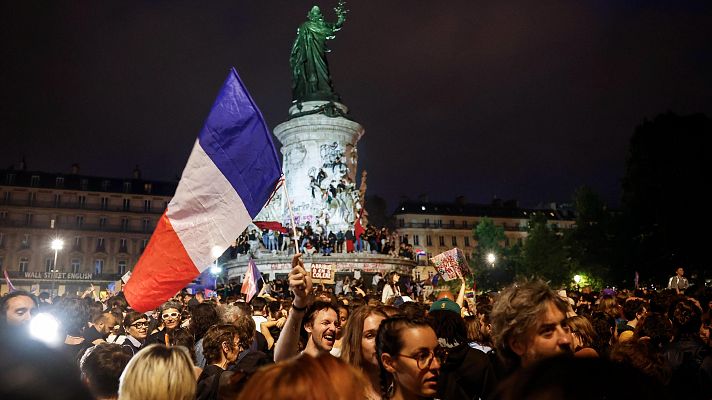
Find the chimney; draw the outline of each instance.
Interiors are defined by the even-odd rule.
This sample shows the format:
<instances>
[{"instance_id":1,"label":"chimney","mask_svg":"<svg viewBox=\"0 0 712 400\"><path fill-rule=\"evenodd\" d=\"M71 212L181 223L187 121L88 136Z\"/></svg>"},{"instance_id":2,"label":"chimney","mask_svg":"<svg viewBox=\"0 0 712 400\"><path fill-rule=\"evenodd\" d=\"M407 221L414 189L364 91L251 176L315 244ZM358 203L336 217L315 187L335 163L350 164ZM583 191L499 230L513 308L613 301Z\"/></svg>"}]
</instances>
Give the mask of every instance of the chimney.
<instances>
[{"instance_id":1,"label":"chimney","mask_svg":"<svg viewBox=\"0 0 712 400\"><path fill-rule=\"evenodd\" d=\"M426 194L420 194L418 197L419 202L424 203L429 203L429 196Z\"/></svg>"},{"instance_id":2,"label":"chimney","mask_svg":"<svg viewBox=\"0 0 712 400\"><path fill-rule=\"evenodd\" d=\"M141 179L141 172L138 165L136 165L133 171L133 179Z\"/></svg>"},{"instance_id":3,"label":"chimney","mask_svg":"<svg viewBox=\"0 0 712 400\"><path fill-rule=\"evenodd\" d=\"M71 174L74 175L78 175L80 170L80 167L78 163L75 163L71 165Z\"/></svg>"}]
</instances>

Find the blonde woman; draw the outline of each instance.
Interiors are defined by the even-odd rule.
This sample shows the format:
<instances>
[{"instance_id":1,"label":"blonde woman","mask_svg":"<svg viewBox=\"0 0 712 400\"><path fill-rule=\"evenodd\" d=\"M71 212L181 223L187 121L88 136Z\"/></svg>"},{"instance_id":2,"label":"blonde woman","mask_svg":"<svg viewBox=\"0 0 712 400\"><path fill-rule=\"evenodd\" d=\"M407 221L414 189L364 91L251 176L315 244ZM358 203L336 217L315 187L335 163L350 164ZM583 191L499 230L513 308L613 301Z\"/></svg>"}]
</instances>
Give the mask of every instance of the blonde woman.
<instances>
[{"instance_id":1,"label":"blonde woman","mask_svg":"<svg viewBox=\"0 0 712 400\"><path fill-rule=\"evenodd\" d=\"M159 344L153 344L139 351L129 362L120 378L119 389L119 400L195 400L196 388L196 382L193 370L193 363L186 349L180 346L170 347Z\"/></svg>"}]
</instances>

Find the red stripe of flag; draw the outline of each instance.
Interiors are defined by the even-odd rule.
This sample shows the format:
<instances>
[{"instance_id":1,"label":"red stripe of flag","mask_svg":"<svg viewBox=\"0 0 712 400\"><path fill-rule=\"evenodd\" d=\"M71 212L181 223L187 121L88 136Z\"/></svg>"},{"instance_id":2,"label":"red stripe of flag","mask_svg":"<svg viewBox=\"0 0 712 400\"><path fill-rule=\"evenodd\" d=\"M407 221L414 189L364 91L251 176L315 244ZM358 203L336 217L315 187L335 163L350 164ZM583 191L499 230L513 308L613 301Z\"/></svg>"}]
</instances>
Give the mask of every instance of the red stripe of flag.
<instances>
[{"instance_id":1,"label":"red stripe of flag","mask_svg":"<svg viewBox=\"0 0 712 400\"><path fill-rule=\"evenodd\" d=\"M144 252L133 270L130 280L134 285L125 285L124 292L127 300L136 311L143 312L155 309L167 299L173 296L193 280L199 273L172 227L169 219L165 212L159 220L156 228ZM160 263L160 265L144 265L150 263ZM161 285L156 285L155 282L161 282Z\"/></svg>"}]
</instances>

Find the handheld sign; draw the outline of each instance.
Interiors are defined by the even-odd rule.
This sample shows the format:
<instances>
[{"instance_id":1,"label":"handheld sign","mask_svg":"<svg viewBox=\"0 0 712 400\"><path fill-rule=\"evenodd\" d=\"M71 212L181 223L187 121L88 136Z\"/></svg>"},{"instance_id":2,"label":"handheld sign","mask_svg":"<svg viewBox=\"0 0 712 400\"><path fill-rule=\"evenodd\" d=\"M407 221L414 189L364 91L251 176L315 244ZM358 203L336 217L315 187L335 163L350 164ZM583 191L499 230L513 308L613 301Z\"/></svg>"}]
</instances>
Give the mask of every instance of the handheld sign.
<instances>
[{"instance_id":1,"label":"handheld sign","mask_svg":"<svg viewBox=\"0 0 712 400\"><path fill-rule=\"evenodd\" d=\"M318 279L318 283L335 284L335 265L331 264L311 264L311 274L312 280L316 282Z\"/></svg>"},{"instance_id":2,"label":"handheld sign","mask_svg":"<svg viewBox=\"0 0 712 400\"><path fill-rule=\"evenodd\" d=\"M463 277L469 276L470 272L462 250L454 247L453 249L446 251L431 258L431 260L438 271L445 281L449 281Z\"/></svg>"}]
</instances>

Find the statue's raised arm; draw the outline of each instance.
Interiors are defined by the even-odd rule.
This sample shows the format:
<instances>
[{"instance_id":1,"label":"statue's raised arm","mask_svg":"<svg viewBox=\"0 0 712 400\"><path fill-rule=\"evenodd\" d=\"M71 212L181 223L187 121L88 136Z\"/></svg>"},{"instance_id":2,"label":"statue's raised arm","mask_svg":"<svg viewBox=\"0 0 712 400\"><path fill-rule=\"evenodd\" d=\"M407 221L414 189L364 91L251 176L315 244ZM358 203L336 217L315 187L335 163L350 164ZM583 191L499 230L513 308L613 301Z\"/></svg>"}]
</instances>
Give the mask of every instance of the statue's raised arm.
<instances>
[{"instance_id":1,"label":"statue's raised arm","mask_svg":"<svg viewBox=\"0 0 712 400\"><path fill-rule=\"evenodd\" d=\"M334 23L326 22L318 6L313 6L307 16L307 20L298 28L296 37L290 57L290 65L293 77L292 88L292 96L293 102L298 103L306 101L340 101L339 95L334 91L326 55L329 51L326 45L326 40L335 38L335 34L341 27L345 21L347 12L344 1L340 1L334 9L338 20Z\"/></svg>"}]
</instances>

